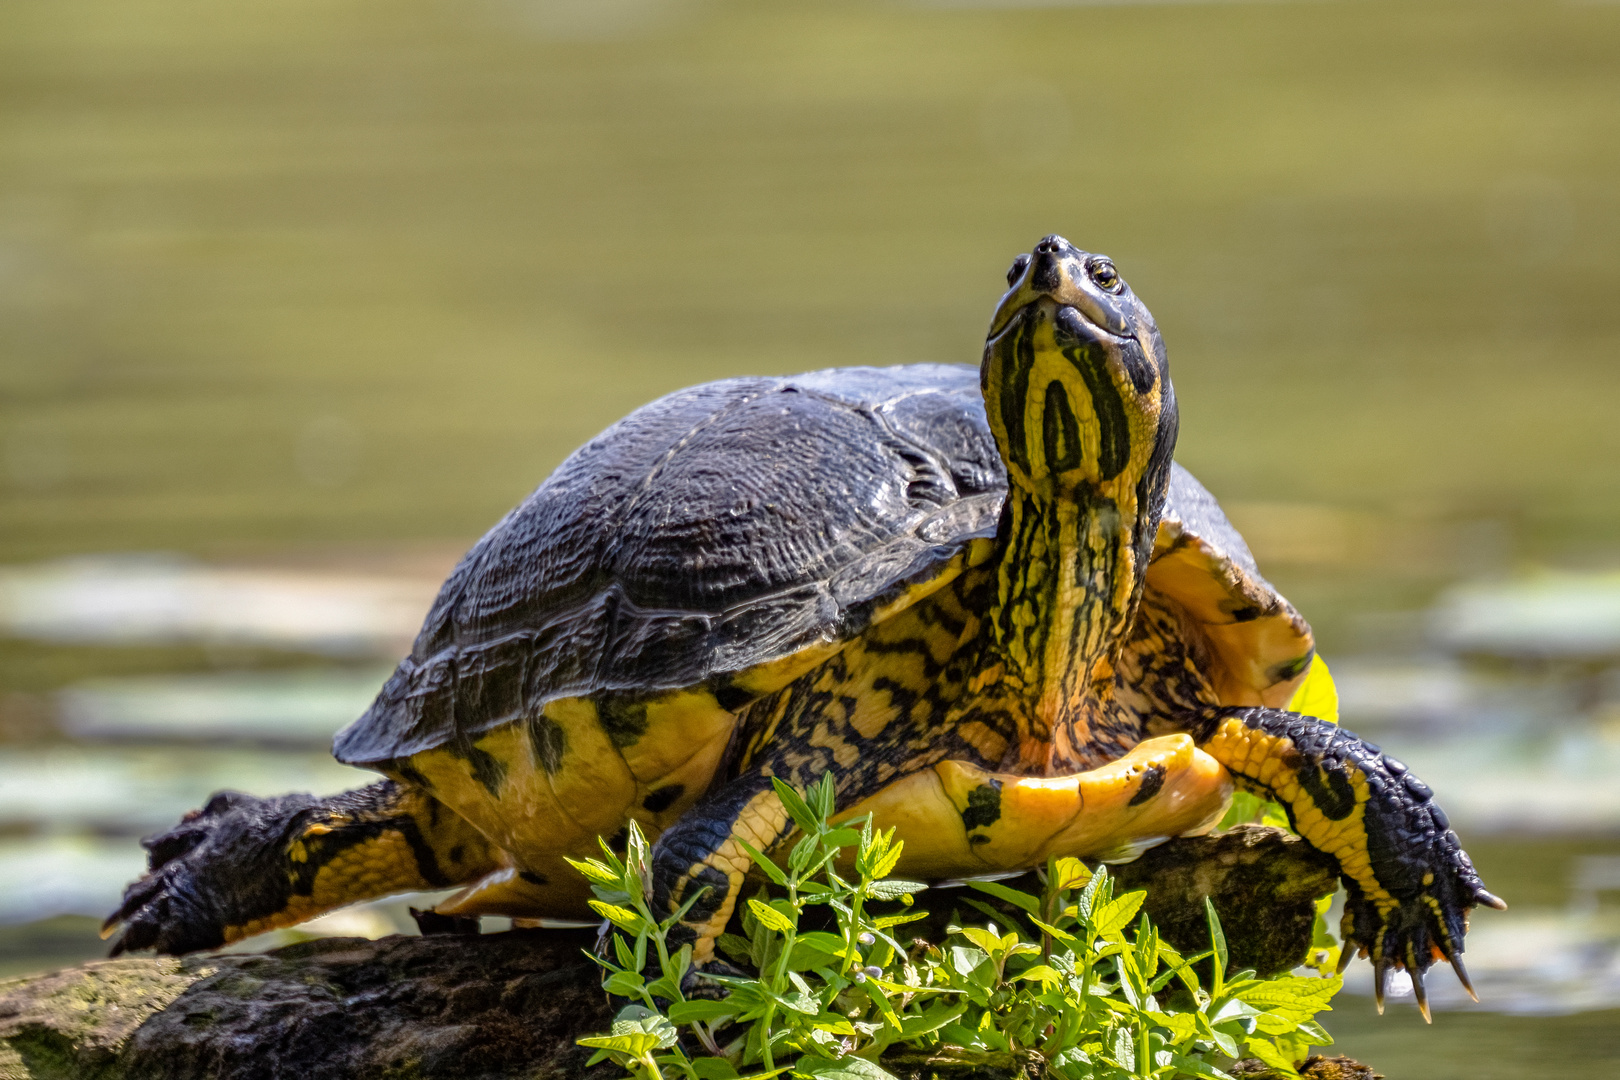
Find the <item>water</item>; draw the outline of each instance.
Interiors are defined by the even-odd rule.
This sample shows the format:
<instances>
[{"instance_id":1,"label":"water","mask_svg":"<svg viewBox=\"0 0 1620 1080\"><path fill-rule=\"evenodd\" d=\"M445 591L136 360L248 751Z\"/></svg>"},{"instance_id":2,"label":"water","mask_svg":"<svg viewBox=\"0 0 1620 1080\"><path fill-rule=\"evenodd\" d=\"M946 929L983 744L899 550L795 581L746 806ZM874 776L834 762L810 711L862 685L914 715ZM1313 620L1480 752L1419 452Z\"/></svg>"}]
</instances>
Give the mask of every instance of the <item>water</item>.
<instances>
[{"instance_id":1,"label":"water","mask_svg":"<svg viewBox=\"0 0 1620 1080\"><path fill-rule=\"evenodd\" d=\"M1620 365L1620 5L1536 2L1113 4L688 0L507 0L206 4L193 0L15 0L0 10L0 667L0 973L95 956L94 923L139 861L135 841L224 785L264 794L356 784L320 747L374 691L457 554L580 442L633 406L672 388L724 375L924 360L973 361L1009 257L1053 229L1113 257L1164 328L1183 409L1182 459L1222 498L1270 575L1312 620L1343 684L1348 724L1410 761L1436 787L1508 913L1480 912L1469 953L1490 1013L1446 1006L1423 1032L1404 1001L1375 1022L1365 995L1346 993L1329 1027L1391 1076L1603 1075L1615 1066L1615 892L1576 888L1620 852L1620 687L1612 665L1620 543ZM398 903L344 915L332 933L409 928Z\"/></svg>"}]
</instances>

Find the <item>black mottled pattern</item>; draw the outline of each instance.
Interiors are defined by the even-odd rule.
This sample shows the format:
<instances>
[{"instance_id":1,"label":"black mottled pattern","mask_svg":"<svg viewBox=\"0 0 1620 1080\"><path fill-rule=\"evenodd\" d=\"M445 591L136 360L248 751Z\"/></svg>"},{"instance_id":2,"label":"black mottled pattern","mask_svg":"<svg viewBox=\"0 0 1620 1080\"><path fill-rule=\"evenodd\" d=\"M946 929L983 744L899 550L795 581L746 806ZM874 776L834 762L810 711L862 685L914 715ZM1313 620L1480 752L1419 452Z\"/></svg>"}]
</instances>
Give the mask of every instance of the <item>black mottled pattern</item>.
<instances>
[{"instance_id":1,"label":"black mottled pattern","mask_svg":"<svg viewBox=\"0 0 1620 1080\"><path fill-rule=\"evenodd\" d=\"M1166 773L1164 766L1155 764L1144 770L1139 788L1126 805L1133 806L1140 805L1148 801L1162 790Z\"/></svg>"},{"instance_id":2,"label":"black mottled pattern","mask_svg":"<svg viewBox=\"0 0 1620 1080\"><path fill-rule=\"evenodd\" d=\"M567 735L562 726L543 714L537 713L528 719L527 730L532 756L547 775L554 775L561 766L567 747Z\"/></svg>"},{"instance_id":3,"label":"black mottled pattern","mask_svg":"<svg viewBox=\"0 0 1620 1080\"><path fill-rule=\"evenodd\" d=\"M1043 412L1043 441L1047 467L1054 472L1066 471L1077 467L1082 463L1083 449L1077 420L1062 384L1055 381L1048 384Z\"/></svg>"},{"instance_id":4,"label":"black mottled pattern","mask_svg":"<svg viewBox=\"0 0 1620 1080\"><path fill-rule=\"evenodd\" d=\"M989 782L980 785L969 792L966 808L961 813L964 828L969 831L990 826L1001 818L1001 782L993 779Z\"/></svg>"}]
</instances>

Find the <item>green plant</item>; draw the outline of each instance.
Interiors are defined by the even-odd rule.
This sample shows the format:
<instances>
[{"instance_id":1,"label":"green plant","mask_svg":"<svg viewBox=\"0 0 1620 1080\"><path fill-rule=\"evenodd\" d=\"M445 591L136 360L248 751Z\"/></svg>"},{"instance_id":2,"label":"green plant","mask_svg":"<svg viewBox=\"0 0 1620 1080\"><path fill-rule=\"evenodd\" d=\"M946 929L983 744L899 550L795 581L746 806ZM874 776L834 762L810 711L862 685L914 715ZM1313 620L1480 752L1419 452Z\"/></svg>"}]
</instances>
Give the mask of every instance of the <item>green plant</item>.
<instances>
[{"instance_id":1,"label":"green plant","mask_svg":"<svg viewBox=\"0 0 1620 1080\"><path fill-rule=\"evenodd\" d=\"M604 857L575 863L598 895L592 906L615 927L612 960L600 958L607 992L629 1000L607 1035L580 1040L636 1077L728 1080L753 1067L755 1079L787 1072L820 1080L880 1080L891 1075L879 1062L899 1057L936 1067L1043 1062L1046 1074L1064 1080L1165 1080L1180 1076L1225 1078L1222 1066L1239 1057L1256 1057L1284 1075L1294 1075L1293 1063L1332 1039L1314 1020L1341 985L1337 978L1287 976L1263 981L1249 971L1231 973L1219 918L1206 901L1212 948L1189 958L1167 945L1140 910L1145 892L1117 894L1105 866L1093 871L1076 859L1051 859L1039 897L989 881L971 884L1016 915L967 896L963 904L988 916L986 925L950 926L942 944L897 939L900 927L926 916L909 908L922 883L890 879L903 844L866 821L832 825L834 783L829 776L802 794L778 780L776 790L803 835L781 865L749 849L772 886L744 903L743 936L722 935L719 949L758 976L705 975L728 993L720 1000L687 997L691 947L670 950L669 937L684 911L659 919L648 905L648 844L633 824L623 859L604 846ZM831 909L836 930L801 930L805 910L819 904ZM1212 977L1202 986L1194 967L1207 959Z\"/></svg>"}]
</instances>

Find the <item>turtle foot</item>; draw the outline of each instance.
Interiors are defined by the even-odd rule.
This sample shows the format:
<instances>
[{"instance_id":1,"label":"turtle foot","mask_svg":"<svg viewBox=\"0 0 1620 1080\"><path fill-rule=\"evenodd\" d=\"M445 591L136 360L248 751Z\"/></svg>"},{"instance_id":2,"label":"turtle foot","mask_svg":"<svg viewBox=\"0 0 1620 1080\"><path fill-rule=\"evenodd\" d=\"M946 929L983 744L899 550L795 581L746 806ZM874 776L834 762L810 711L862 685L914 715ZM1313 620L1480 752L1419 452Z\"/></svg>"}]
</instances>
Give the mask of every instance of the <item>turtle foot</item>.
<instances>
[{"instance_id":1,"label":"turtle foot","mask_svg":"<svg viewBox=\"0 0 1620 1080\"><path fill-rule=\"evenodd\" d=\"M253 852L263 850L267 822L284 818L280 808L267 805L299 798L313 802L310 796L293 796L278 800L263 800L234 791L217 792L203 808L188 813L176 827L141 840L148 853L148 872L127 888L120 905L102 925L103 938L123 930L111 947L111 956L146 948L175 955L222 946L242 934L231 935L228 914L232 909L257 906L236 893L252 894L258 875Z\"/></svg>"},{"instance_id":2,"label":"turtle foot","mask_svg":"<svg viewBox=\"0 0 1620 1080\"><path fill-rule=\"evenodd\" d=\"M1502 911L1507 904L1485 889L1456 836L1449 829L1428 844L1429 868L1421 876L1422 887L1413 895L1370 900L1355 881L1345 878L1349 894L1340 931L1345 944L1338 966L1341 972L1354 954L1370 958L1374 968L1374 994L1379 1013L1383 1011L1390 971L1403 969L1409 973L1418 1009L1426 1021L1431 1020L1424 975L1437 960L1448 962L1470 998L1479 1001L1461 957L1470 910L1479 903Z\"/></svg>"}]
</instances>

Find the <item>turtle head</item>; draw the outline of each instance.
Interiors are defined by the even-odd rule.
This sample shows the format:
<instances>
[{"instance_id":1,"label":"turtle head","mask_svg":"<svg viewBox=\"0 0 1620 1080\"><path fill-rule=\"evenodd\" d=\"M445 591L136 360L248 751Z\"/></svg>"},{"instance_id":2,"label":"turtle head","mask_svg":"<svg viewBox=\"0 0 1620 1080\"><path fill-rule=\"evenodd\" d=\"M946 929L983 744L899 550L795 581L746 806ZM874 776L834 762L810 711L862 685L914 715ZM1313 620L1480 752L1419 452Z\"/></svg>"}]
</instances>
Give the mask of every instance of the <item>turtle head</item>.
<instances>
[{"instance_id":1,"label":"turtle head","mask_svg":"<svg viewBox=\"0 0 1620 1080\"><path fill-rule=\"evenodd\" d=\"M1058 235L1050 235L1015 259L1008 273L1009 287L993 317L980 371L989 421L1013 483L1045 497L1101 496L1116 499L1146 481L1141 510L1161 500L1179 425L1163 342L1152 317L1106 256L1083 252Z\"/></svg>"}]
</instances>

